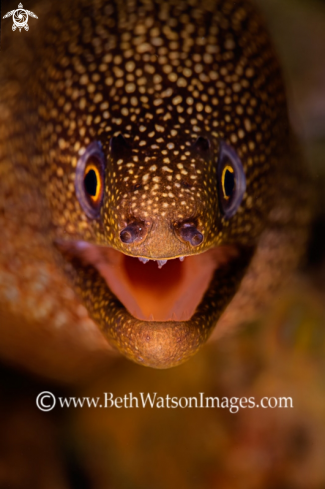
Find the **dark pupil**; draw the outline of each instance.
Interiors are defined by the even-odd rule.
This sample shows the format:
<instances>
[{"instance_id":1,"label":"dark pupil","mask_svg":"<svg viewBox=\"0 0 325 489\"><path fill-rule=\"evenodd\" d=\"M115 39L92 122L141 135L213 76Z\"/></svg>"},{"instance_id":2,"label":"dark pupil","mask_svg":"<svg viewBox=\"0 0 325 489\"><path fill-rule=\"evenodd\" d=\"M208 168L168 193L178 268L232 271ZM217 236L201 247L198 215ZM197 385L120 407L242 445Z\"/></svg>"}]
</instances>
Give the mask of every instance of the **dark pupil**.
<instances>
[{"instance_id":1,"label":"dark pupil","mask_svg":"<svg viewBox=\"0 0 325 489\"><path fill-rule=\"evenodd\" d=\"M89 170L84 179L84 183L86 192L91 196L95 196L96 195L97 185L97 179L95 171L91 169L92 170Z\"/></svg>"},{"instance_id":2,"label":"dark pupil","mask_svg":"<svg viewBox=\"0 0 325 489\"><path fill-rule=\"evenodd\" d=\"M233 173L228 170L226 170L225 175L224 185L225 191L227 197L230 197L233 191L235 186L235 182L234 173Z\"/></svg>"}]
</instances>

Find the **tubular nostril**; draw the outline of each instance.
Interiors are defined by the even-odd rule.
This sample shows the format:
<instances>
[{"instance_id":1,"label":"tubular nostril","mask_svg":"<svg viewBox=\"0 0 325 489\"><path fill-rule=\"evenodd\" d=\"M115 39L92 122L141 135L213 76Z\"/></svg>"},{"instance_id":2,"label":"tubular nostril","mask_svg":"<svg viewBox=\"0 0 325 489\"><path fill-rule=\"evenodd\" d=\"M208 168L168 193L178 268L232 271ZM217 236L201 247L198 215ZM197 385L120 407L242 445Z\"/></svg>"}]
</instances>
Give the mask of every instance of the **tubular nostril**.
<instances>
[{"instance_id":1,"label":"tubular nostril","mask_svg":"<svg viewBox=\"0 0 325 489\"><path fill-rule=\"evenodd\" d=\"M196 231L196 232L192 237L190 241L193 246L197 246L202 243L203 239L203 235L198 231Z\"/></svg>"},{"instance_id":2,"label":"tubular nostril","mask_svg":"<svg viewBox=\"0 0 325 489\"><path fill-rule=\"evenodd\" d=\"M130 224L126 227L120 232L120 238L123 243L128 244L135 243L133 242L139 241L142 239L145 233L145 228L143 224L135 222Z\"/></svg>"},{"instance_id":3,"label":"tubular nostril","mask_svg":"<svg viewBox=\"0 0 325 489\"><path fill-rule=\"evenodd\" d=\"M179 230L180 235L183 240L187 241L193 246L197 246L201 244L203 240L203 235L199 232L195 226L189 223L186 223L182 225L182 226Z\"/></svg>"},{"instance_id":4,"label":"tubular nostril","mask_svg":"<svg viewBox=\"0 0 325 489\"><path fill-rule=\"evenodd\" d=\"M127 230L123 230L120 234L120 238L122 242L127 243L132 243L134 240L131 232Z\"/></svg>"}]
</instances>

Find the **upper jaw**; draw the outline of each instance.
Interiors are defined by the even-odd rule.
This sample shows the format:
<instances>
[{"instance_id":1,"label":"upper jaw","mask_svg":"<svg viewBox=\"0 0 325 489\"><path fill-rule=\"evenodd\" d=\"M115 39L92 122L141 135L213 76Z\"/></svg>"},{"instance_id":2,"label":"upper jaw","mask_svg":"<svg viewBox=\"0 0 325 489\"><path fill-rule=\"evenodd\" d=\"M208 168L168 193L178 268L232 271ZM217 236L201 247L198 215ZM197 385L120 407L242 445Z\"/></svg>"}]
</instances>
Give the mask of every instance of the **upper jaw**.
<instances>
[{"instance_id":1,"label":"upper jaw","mask_svg":"<svg viewBox=\"0 0 325 489\"><path fill-rule=\"evenodd\" d=\"M203 251L207 248L205 240L205 236L208 231L198 224L197 219L190 219L185 222L178 222L173 220L172 217L166 218L161 218L157 217L146 222L135 218L131 219L129 223L120 223L118 227L119 231L116 234L112 246L127 255L162 261L184 256L196 254ZM196 242L192 238L194 234L194 238L201 238Z\"/></svg>"}]
</instances>

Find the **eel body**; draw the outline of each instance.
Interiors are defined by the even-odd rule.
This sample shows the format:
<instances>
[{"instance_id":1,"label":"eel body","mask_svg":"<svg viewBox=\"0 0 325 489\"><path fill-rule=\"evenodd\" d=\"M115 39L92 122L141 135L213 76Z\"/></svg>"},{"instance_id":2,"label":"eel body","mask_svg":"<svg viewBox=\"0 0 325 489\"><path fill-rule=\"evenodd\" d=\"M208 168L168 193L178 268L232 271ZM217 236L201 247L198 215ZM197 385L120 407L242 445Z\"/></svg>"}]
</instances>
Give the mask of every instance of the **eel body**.
<instances>
[{"instance_id":1,"label":"eel body","mask_svg":"<svg viewBox=\"0 0 325 489\"><path fill-rule=\"evenodd\" d=\"M308 187L299 151L289 127L282 75L263 22L250 1L200 0L85 0L35 3L30 6L39 19L31 20L29 32L12 32L4 22L0 71L0 185L1 259L0 266L1 356L59 379L82 371L86 360L104 359L113 348L140 364L160 368L172 367L188 359L212 336L220 336L254 315L297 262L304 244L308 219Z\"/></svg>"}]
</instances>

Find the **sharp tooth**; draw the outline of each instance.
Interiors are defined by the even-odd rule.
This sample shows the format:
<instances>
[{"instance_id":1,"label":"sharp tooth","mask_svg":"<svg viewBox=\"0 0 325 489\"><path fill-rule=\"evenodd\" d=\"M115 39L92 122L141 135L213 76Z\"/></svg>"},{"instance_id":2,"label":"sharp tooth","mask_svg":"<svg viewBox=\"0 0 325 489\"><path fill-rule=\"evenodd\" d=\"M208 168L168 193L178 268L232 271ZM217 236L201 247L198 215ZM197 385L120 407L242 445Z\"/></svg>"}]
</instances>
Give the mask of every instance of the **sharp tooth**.
<instances>
[{"instance_id":1,"label":"sharp tooth","mask_svg":"<svg viewBox=\"0 0 325 489\"><path fill-rule=\"evenodd\" d=\"M183 262L185 257L184 256L180 256L182 257L179 257L179 259L182 263Z\"/></svg>"},{"instance_id":2,"label":"sharp tooth","mask_svg":"<svg viewBox=\"0 0 325 489\"><path fill-rule=\"evenodd\" d=\"M145 264L150 260L145 258L139 257L138 256L139 261L143 263L144 264Z\"/></svg>"},{"instance_id":3,"label":"sharp tooth","mask_svg":"<svg viewBox=\"0 0 325 489\"><path fill-rule=\"evenodd\" d=\"M157 260L158 268L161 269L167 262L167 260Z\"/></svg>"}]
</instances>

